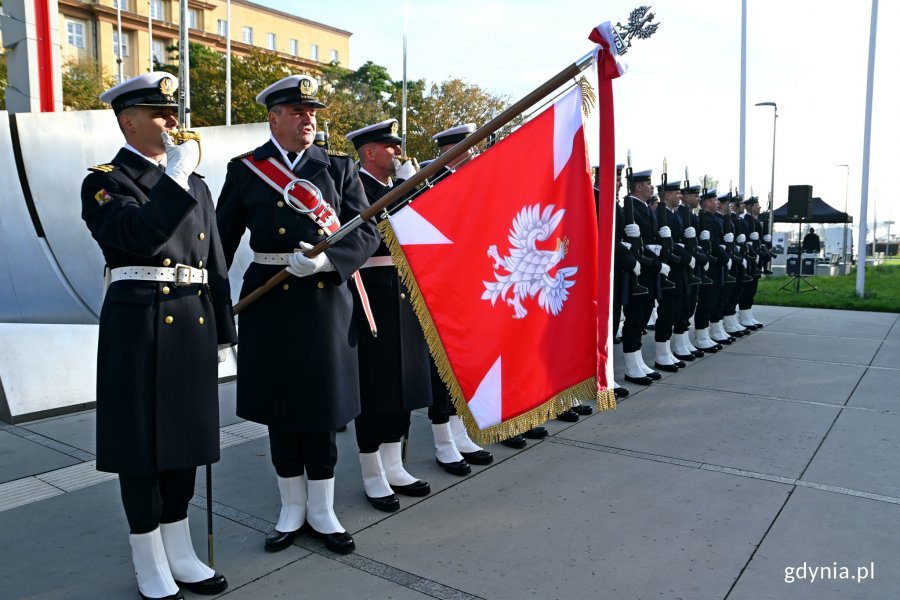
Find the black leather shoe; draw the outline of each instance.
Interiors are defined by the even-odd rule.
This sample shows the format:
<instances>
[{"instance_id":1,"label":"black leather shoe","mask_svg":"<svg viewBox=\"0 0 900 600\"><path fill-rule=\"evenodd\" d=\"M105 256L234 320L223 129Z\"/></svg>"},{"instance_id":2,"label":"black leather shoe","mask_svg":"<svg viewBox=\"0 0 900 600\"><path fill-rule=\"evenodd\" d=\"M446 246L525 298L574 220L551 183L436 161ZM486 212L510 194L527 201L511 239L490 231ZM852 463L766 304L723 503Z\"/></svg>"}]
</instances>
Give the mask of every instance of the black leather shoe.
<instances>
[{"instance_id":1,"label":"black leather shoe","mask_svg":"<svg viewBox=\"0 0 900 600\"><path fill-rule=\"evenodd\" d=\"M139 591L139 595L141 596L142 600L184 600L184 597L180 590L172 595L167 596L162 598L152 597L145 596L144 594Z\"/></svg>"},{"instance_id":2,"label":"black leather shoe","mask_svg":"<svg viewBox=\"0 0 900 600\"><path fill-rule=\"evenodd\" d=\"M556 419L561 421L568 422L577 422L579 419L579 415L574 410L570 409L557 415Z\"/></svg>"},{"instance_id":3,"label":"black leather shoe","mask_svg":"<svg viewBox=\"0 0 900 600\"><path fill-rule=\"evenodd\" d=\"M270 552L277 552L283 550L291 545L295 537L299 533L299 529L291 532L281 532L273 528L273 531L266 537L265 544L265 551Z\"/></svg>"},{"instance_id":4,"label":"black leather shoe","mask_svg":"<svg viewBox=\"0 0 900 600\"><path fill-rule=\"evenodd\" d=\"M527 442L524 437L520 435L517 435L502 441L501 443L506 446L515 449L521 449L527 446Z\"/></svg>"},{"instance_id":5,"label":"black leather shoe","mask_svg":"<svg viewBox=\"0 0 900 600\"><path fill-rule=\"evenodd\" d=\"M676 372L680 369L676 364L668 365L662 364L655 362L653 367L661 371L668 372Z\"/></svg>"},{"instance_id":6,"label":"black leather shoe","mask_svg":"<svg viewBox=\"0 0 900 600\"><path fill-rule=\"evenodd\" d=\"M673 353L673 355L681 361L684 361L691 362L695 360L695 356L692 354L683 354Z\"/></svg>"},{"instance_id":7,"label":"black leather shoe","mask_svg":"<svg viewBox=\"0 0 900 600\"><path fill-rule=\"evenodd\" d=\"M467 463L482 466L487 465L492 463L494 459L493 455L489 452L483 449L472 452L460 452Z\"/></svg>"},{"instance_id":8,"label":"black leather shoe","mask_svg":"<svg viewBox=\"0 0 900 600\"><path fill-rule=\"evenodd\" d=\"M720 345L729 345L733 343L735 341L734 338L728 337L730 338L721 339L711 338L713 341Z\"/></svg>"},{"instance_id":9,"label":"black leather shoe","mask_svg":"<svg viewBox=\"0 0 900 600\"><path fill-rule=\"evenodd\" d=\"M647 325L645 329L651 331L655 331L656 327L655 328L655 324L651 325Z\"/></svg>"},{"instance_id":10,"label":"black leather shoe","mask_svg":"<svg viewBox=\"0 0 900 600\"><path fill-rule=\"evenodd\" d=\"M347 425L345 424L337 429L336 431L339 432L346 432L347 430Z\"/></svg>"},{"instance_id":11,"label":"black leather shoe","mask_svg":"<svg viewBox=\"0 0 900 600\"><path fill-rule=\"evenodd\" d=\"M630 393L628 389L623 387L615 387L614 390L614 394L616 398L623 398L628 397Z\"/></svg>"},{"instance_id":12,"label":"black leather shoe","mask_svg":"<svg viewBox=\"0 0 900 600\"><path fill-rule=\"evenodd\" d=\"M650 371L652 372L645 375L653 381L657 381L661 379L661 375L655 371Z\"/></svg>"},{"instance_id":13,"label":"black leather shoe","mask_svg":"<svg viewBox=\"0 0 900 600\"><path fill-rule=\"evenodd\" d=\"M704 356L705 355L703 350L698 348L697 350L691 351L691 354L696 358L700 358Z\"/></svg>"},{"instance_id":14,"label":"black leather shoe","mask_svg":"<svg viewBox=\"0 0 900 600\"><path fill-rule=\"evenodd\" d=\"M678 360L680 361L676 361L675 366L679 368L680 369L682 369L686 367L686 363L682 361Z\"/></svg>"},{"instance_id":15,"label":"black leather shoe","mask_svg":"<svg viewBox=\"0 0 900 600\"><path fill-rule=\"evenodd\" d=\"M465 460L449 463L445 463L436 458L436 462L448 473L452 475L463 476L470 474L471 468L469 464Z\"/></svg>"},{"instance_id":16,"label":"black leather shoe","mask_svg":"<svg viewBox=\"0 0 900 600\"><path fill-rule=\"evenodd\" d=\"M580 404L572 407L571 409L580 416L585 416L593 414L593 409L590 405L584 404Z\"/></svg>"},{"instance_id":17,"label":"black leather shoe","mask_svg":"<svg viewBox=\"0 0 900 600\"><path fill-rule=\"evenodd\" d=\"M430 486L426 481L417 480L416 482L406 485L390 485L394 492L403 495L413 497L421 497L430 494Z\"/></svg>"},{"instance_id":18,"label":"black leather shoe","mask_svg":"<svg viewBox=\"0 0 900 600\"><path fill-rule=\"evenodd\" d=\"M614 337L613 340L613 344L621 344L621 337Z\"/></svg>"},{"instance_id":19,"label":"black leather shoe","mask_svg":"<svg viewBox=\"0 0 900 600\"><path fill-rule=\"evenodd\" d=\"M707 353L717 353L721 348L721 346L717 344L715 346L699 348L702 352Z\"/></svg>"},{"instance_id":20,"label":"black leather shoe","mask_svg":"<svg viewBox=\"0 0 900 600\"><path fill-rule=\"evenodd\" d=\"M522 436L528 439L542 439L548 436L549 434L546 428L541 426L537 426L527 431L523 432Z\"/></svg>"},{"instance_id":21,"label":"black leather shoe","mask_svg":"<svg viewBox=\"0 0 900 600\"><path fill-rule=\"evenodd\" d=\"M626 374L624 376L624 380L640 385L649 385L654 381L649 377L645 376L639 377L632 377Z\"/></svg>"},{"instance_id":22,"label":"black leather shoe","mask_svg":"<svg viewBox=\"0 0 900 600\"><path fill-rule=\"evenodd\" d=\"M352 537L348 532L326 533L317 532L307 521L302 530L311 537L321 539L327 549L338 554L349 554L355 550L355 543Z\"/></svg>"},{"instance_id":23,"label":"black leather shoe","mask_svg":"<svg viewBox=\"0 0 900 600\"><path fill-rule=\"evenodd\" d=\"M371 505L378 510L385 512L396 512L400 507L400 502L396 495L392 494L382 497L371 497L366 494L366 498Z\"/></svg>"},{"instance_id":24,"label":"black leather shoe","mask_svg":"<svg viewBox=\"0 0 900 600\"><path fill-rule=\"evenodd\" d=\"M183 582L176 580L175 582L179 587L195 594L204 595L214 595L223 591L228 587L228 583L224 576L216 572L212 577L202 581L193 583Z\"/></svg>"}]
</instances>

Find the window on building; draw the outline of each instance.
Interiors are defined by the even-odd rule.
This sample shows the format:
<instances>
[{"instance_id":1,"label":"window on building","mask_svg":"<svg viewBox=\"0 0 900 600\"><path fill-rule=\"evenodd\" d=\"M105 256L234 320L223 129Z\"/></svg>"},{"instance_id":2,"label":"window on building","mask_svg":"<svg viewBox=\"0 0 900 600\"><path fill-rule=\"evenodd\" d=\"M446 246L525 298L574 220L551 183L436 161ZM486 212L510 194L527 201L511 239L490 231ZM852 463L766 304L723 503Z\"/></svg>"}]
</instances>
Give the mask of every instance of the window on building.
<instances>
[{"instance_id":1,"label":"window on building","mask_svg":"<svg viewBox=\"0 0 900 600\"><path fill-rule=\"evenodd\" d=\"M294 56L298 56L298 40L292 38L289 42L289 53Z\"/></svg>"},{"instance_id":2,"label":"window on building","mask_svg":"<svg viewBox=\"0 0 900 600\"><path fill-rule=\"evenodd\" d=\"M167 61L166 42L162 41L163 40L154 39L152 43L152 52L153 58L156 63L165 64Z\"/></svg>"},{"instance_id":3,"label":"window on building","mask_svg":"<svg viewBox=\"0 0 900 600\"><path fill-rule=\"evenodd\" d=\"M200 29L200 17L198 11L195 9L189 9L187 15L188 27L191 29Z\"/></svg>"},{"instance_id":4,"label":"window on building","mask_svg":"<svg viewBox=\"0 0 900 600\"><path fill-rule=\"evenodd\" d=\"M85 24L82 22L69 20L71 21L67 21L67 29L68 45L81 49L85 48L84 41L84 34Z\"/></svg>"},{"instance_id":5,"label":"window on building","mask_svg":"<svg viewBox=\"0 0 900 600\"><path fill-rule=\"evenodd\" d=\"M157 20L164 20L164 9L162 0L150 0L149 10L150 12L150 17Z\"/></svg>"},{"instance_id":6,"label":"window on building","mask_svg":"<svg viewBox=\"0 0 900 600\"><path fill-rule=\"evenodd\" d=\"M319 59L319 48L317 44L311 44L310 53L310 59L318 61Z\"/></svg>"},{"instance_id":7,"label":"window on building","mask_svg":"<svg viewBox=\"0 0 900 600\"><path fill-rule=\"evenodd\" d=\"M330 62L338 62L338 51L333 49L330 52Z\"/></svg>"},{"instance_id":8,"label":"window on building","mask_svg":"<svg viewBox=\"0 0 900 600\"><path fill-rule=\"evenodd\" d=\"M128 0L112 0L113 8L117 9L121 8L121 10L126 11L128 10Z\"/></svg>"},{"instance_id":9,"label":"window on building","mask_svg":"<svg viewBox=\"0 0 900 600\"><path fill-rule=\"evenodd\" d=\"M267 41L266 42L266 48L270 50L276 50L276 34L269 32L266 37Z\"/></svg>"},{"instance_id":10,"label":"window on building","mask_svg":"<svg viewBox=\"0 0 900 600\"><path fill-rule=\"evenodd\" d=\"M253 44L253 28L245 25L242 29L242 42L249 44Z\"/></svg>"},{"instance_id":11,"label":"window on building","mask_svg":"<svg viewBox=\"0 0 900 600\"><path fill-rule=\"evenodd\" d=\"M217 31L218 35L225 37L227 34L228 25L227 20L219 19L217 22Z\"/></svg>"},{"instance_id":12,"label":"window on building","mask_svg":"<svg viewBox=\"0 0 900 600\"><path fill-rule=\"evenodd\" d=\"M119 50L121 47L122 57L127 57L130 55L129 48L129 35L127 32L123 32L121 43L120 46L118 31L114 29L113 36L114 55L119 58Z\"/></svg>"}]
</instances>

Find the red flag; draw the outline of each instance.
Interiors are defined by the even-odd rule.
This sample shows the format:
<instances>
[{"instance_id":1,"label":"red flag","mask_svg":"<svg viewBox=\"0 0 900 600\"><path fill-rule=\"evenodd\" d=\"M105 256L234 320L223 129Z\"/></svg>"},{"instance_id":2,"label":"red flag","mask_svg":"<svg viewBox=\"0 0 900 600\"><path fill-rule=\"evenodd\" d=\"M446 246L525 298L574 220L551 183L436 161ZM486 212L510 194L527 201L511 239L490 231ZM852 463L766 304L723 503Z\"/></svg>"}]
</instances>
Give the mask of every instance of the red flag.
<instances>
[{"instance_id":1,"label":"red flag","mask_svg":"<svg viewBox=\"0 0 900 600\"><path fill-rule=\"evenodd\" d=\"M581 116L582 96L578 85L551 107L392 216L383 232L411 294L430 348L459 413L478 442L485 443L502 440L542 423L582 400L597 399L602 409L616 405L611 392L597 395L597 380L598 228Z\"/></svg>"}]
</instances>

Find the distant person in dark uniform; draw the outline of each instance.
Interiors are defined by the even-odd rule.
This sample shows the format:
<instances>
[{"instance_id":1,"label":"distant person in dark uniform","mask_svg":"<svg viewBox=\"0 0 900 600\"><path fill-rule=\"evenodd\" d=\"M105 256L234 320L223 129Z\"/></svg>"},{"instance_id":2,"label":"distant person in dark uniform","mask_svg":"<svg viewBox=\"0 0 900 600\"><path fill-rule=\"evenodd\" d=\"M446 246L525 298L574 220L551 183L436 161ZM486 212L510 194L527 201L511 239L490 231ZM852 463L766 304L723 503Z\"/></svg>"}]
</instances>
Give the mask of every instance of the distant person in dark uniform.
<instances>
[{"instance_id":1,"label":"distant person in dark uniform","mask_svg":"<svg viewBox=\"0 0 900 600\"><path fill-rule=\"evenodd\" d=\"M401 439L409 432L411 410L430 406L432 402L429 351L407 290L401 282L387 246L383 241L372 257L362 266L361 273L378 326L378 337L373 336L363 318L358 320L361 413L354 421L365 495L374 508L387 512L399 510L400 502L394 492L409 496L423 496L431 493L429 484L409 474L403 466ZM416 172L413 160L401 161L401 139L398 135L396 118L348 132L346 139L352 142L359 156L359 173L369 202L373 203Z\"/></svg>"},{"instance_id":2,"label":"distant person in dark uniform","mask_svg":"<svg viewBox=\"0 0 900 600\"><path fill-rule=\"evenodd\" d=\"M746 285L739 300L738 321L740 325L748 329L759 329L764 325L756 320L751 312L757 290L759 280L762 274L760 266L768 255L768 249L762 242L764 231L763 226L758 220L760 209L758 197L750 197L744 201L746 212L740 216L745 225L745 230L748 231L746 244L750 258L748 262L748 271L754 280Z\"/></svg>"},{"instance_id":3,"label":"distant person in dark uniform","mask_svg":"<svg viewBox=\"0 0 900 600\"><path fill-rule=\"evenodd\" d=\"M700 199L701 210L698 214L698 244L705 251L709 268L705 271L712 281L712 285L701 285L698 294L698 300L694 315L694 325L698 349L706 353L715 353L722 349L722 345L713 340L711 323L719 320L719 296L723 287L730 259L726 253L722 227L716 216L719 205L716 188L702 192Z\"/></svg>"},{"instance_id":4,"label":"distant person in dark uniform","mask_svg":"<svg viewBox=\"0 0 900 600\"><path fill-rule=\"evenodd\" d=\"M97 370L97 470L118 474L139 592L143 598L182 598L180 587L199 594L219 594L228 582L197 558L190 535L187 507L194 494L196 467L219 461L218 374L217 348L233 345L237 339L232 312L227 271L218 237L213 202L207 185L194 172L201 154L195 139L176 146L168 134L177 126L176 77L157 71L130 79L104 92L99 99L112 105L126 144L109 164L92 167L82 186L82 217L103 252L110 280L100 315Z\"/></svg>"},{"instance_id":5,"label":"distant person in dark uniform","mask_svg":"<svg viewBox=\"0 0 900 600\"><path fill-rule=\"evenodd\" d=\"M357 333L353 294L361 291L348 281L379 245L374 223L365 222L324 252L310 259L304 252L327 237L331 229L350 221L369 206L356 168L349 157L336 155L314 144L317 110L326 106L316 98L317 81L308 75L291 75L271 85L257 95L256 102L267 107L271 138L265 144L231 161L216 212L226 260L230 264L247 228L254 258L244 275L242 298L286 268L292 276L241 312L239 322L240 346L237 371L237 416L268 426L271 453L282 504L279 520L265 542L266 551L286 549L300 531L321 539L329 550L340 553L353 552L356 543L334 515L334 469L337 459L335 431L360 414L360 402ZM314 186L304 197L313 202L317 191L324 203L315 211L302 214L292 203L294 196L284 197L283 188L298 178Z\"/></svg>"},{"instance_id":6,"label":"distant person in dark uniform","mask_svg":"<svg viewBox=\"0 0 900 600\"><path fill-rule=\"evenodd\" d=\"M820 238L815 232L814 228L809 227L808 232L805 236L802 242L802 248L804 253L819 254L821 248L820 243Z\"/></svg>"}]
</instances>

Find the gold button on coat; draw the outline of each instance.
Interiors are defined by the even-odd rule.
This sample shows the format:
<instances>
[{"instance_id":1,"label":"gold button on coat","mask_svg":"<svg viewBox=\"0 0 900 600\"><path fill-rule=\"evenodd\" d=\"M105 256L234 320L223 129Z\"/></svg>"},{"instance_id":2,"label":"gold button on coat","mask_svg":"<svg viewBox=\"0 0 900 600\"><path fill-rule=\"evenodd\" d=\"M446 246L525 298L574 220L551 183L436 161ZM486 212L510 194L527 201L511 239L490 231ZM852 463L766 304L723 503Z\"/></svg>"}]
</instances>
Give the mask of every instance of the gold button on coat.
<instances>
[{"instance_id":1,"label":"gold button on coat","mask_svg":"<svg viewBox=\"0 0 900 600\"><path fill-rule=\"evenodd\" d=\"M197 294L198 296L202 296L202 289L200 289Z\"/></svg>"},{"instance_id":2,"label":"gold button on coat","mask_svg":"<svg viewBox=\"0 0 900 600\"><path fill-rule=\"evenodd\" d=\"M324 282L320 282L322 281L318 282L317 286L319 289L323 289L325 286Z\"/></svg>"},{"instance_id":3,"label":"gold button on coat","mask_svg":"<svg viewBox=\"0 0 900 600\"><path fill-rule=\"evenodd\" d=\"M405 299L406 297L405 293L401 293L400 296L401 299Z\"/></svg>"},{"instance_id":4,"label":"gold button on coat","mask_svg":"<svg viewBox=\"0 0 900 600\"><path fill-rule=\"evenodd\" d=\"M286 291L287 290L289 289L289 284L286 283L282 285L282 289Z\"/></svg>"},{"instance_id":5,"label":"gold button on coat","mask_svg":"<svg viewBox=\"0 0 900 600\"><path fill-rule=\"evenodd\" d=\"M319 236L324 235L324 230L320 228L317 232Z\"/></svg>"},{"instance_id":6,"label":"gold button on coat","mask_svg":"<svg viewBox=\"0 0 900 600\"><path fill-rule=\"evenodd\" d=\"M171 260L169 258L165 258L163 261L163 266L168 266L171 264Z\"/></svg>"},{"instance_id":7,"label":"gold button on coat","mask_svg":"<svg viewBox=\"0 0 900 600\"><path fill-rule=\"evenodd\" d=\"M279 234L283 235L286 233L286 229L284 228L279 228L278 231Z\"/></svg>"},{"instance_id":8,"label":"gold button on coat","mask_svg":"<svg viewBox=\"0 0 900 600\"><path fill-rule=\"evenodd\" d=\"M198 264L198 267L201 268L202 268L204 263L201 259Z\"/></svg>"},{"instance_id":9,"label":"gold button on coat","mask_svg":"<svg viewBox=\"0 0 900 600\"><path fill-rule=\"evenodd\" d=\"M164 286L162 289L162 293L167 295L170 293L170 289L168 286Z\"/></svg>"},{"instance_id":10,"label":"gold button on coat","mask_svg":"<svg viewBox=\"0 0 900 600\"><path fill-rule=\"evenodd\" d=\"M279 200L276 204L278 208L284 207L285 203L283 202L285 201Z\"/></svg>"},{"instance_id":11,"label":"gold button on coat","mask_svg":"<svg viewBox=\"0 0 900 600\"><path fill-rule=\"evenodd\" d=\"M198 239L202 241L203 240L205 239L205 233L201 232L198 236Z\"/></svg>"},{"instance_id":12,"label":"gold button on coat","mask_svg":"<svg viewBox=\"0 0 900 600\"><path fill-rule=\"evenodd\" d=\"M199 320L199 324L203 325L204 323L205 322L203 317L199 317L198 322Z\"/></svg>"},{"instance_id":13,"label":"gold button on coat","mask_svg":"<svg viewBox=\"0 0 900 600\"><path fill-rule=\"evenodd\" d=\"M174 320L174 319L171 315L165 317L165 323L168 324L172 324Z\"/></svg>"}]
</instances>

